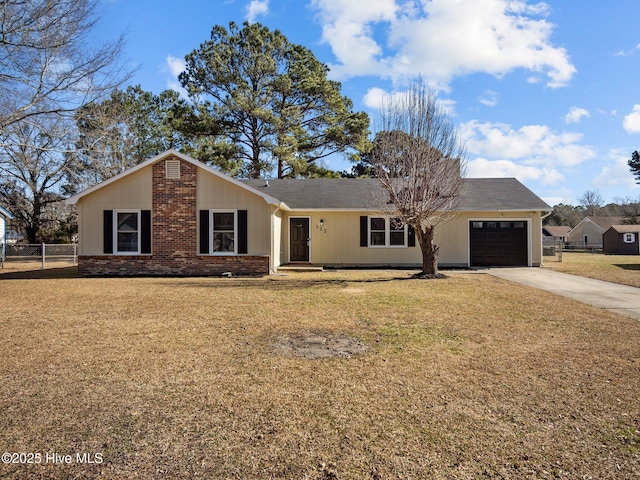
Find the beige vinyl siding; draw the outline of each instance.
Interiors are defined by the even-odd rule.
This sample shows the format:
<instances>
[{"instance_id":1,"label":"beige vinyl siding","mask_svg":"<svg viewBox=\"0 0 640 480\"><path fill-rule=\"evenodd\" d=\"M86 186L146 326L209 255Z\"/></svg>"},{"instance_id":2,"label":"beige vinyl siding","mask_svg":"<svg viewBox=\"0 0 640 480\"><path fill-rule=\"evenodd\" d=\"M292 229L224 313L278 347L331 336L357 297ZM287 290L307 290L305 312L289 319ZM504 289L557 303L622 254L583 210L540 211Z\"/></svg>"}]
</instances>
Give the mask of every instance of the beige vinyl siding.
<instances>
[{"instance_id":1,"label":"beige vinyl siding","mask_svg":"<svg viewBox=\"0 0 640 480\"><path fill-rule=\"evenodd\" d=\"M133 173L84 197L78 202L79 248L79 255L103 255L103 210L129 209L152 210L152 167L150 166Z\"/></svg>"},{"instance_id":2,"label":"beige vinyl siding","mask_svg":"<svg viewBox=\"0 0 640 480\"><path fill-rule=\"evenodd\" d=\"M285 253L281 259L286 263L289 259L289 219L295 217L310 217L310 262L315 264L356 265L374 265L378 264L409 265L421 263L420 249L416 247L380 247L376 248L360 247L360 215L370 215L370 212L331 212L298 211L294 212L287 212L283 220L281 249ZM324 226L320 228L321 218Z\"/></svg>"},{"instance_id":3,"label":"beige vinyl siding","mask_svg":"<svg viewBox=\"0 0 640 480\"><path fill-rule=\"evenodd\" d=\"M285 213L282 223L282 233L280 247L282 253L281 263L289 262L289 219L293 217L310 217L310 262L314 264L337 265L421 265L422 257L419 245L412 247L360 247L360 215L370 216L372 212L335 212L298 211ZM469 219L485 219L489 220L510 219L526 220L528 224L529 252L532 266L541 265L541 235L536 233L541 231L540 212L464 212L436 229L435 242L440 248L439 265L467 266L469 262ZM319 227L322 218L324 227Z\"/></svg>"},{"instance_id":4,"label":"beige vinyl siding","mask_svg":"<svg viewBox=\"0 0 640 480\"><path fill-rule=\"evenodd\" d=\"M201 169L197 169L197 210L247 210L248 236L248 255L271 255L270 247L271 231L271 206L267 204L263 198Z\"/></svg>"}]
</instances>

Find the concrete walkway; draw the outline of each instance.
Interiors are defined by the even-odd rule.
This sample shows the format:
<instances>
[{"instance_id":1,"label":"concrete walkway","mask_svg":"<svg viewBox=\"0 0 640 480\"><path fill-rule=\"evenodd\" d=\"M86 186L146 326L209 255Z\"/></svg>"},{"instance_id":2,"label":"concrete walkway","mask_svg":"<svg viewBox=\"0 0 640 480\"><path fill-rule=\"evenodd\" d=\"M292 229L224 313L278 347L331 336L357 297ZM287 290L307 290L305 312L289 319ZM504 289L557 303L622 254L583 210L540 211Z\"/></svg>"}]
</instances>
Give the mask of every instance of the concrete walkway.
<instances>
[{"instance_id":1,"label":"concrete walkway","mask_svg":"<svg viewBox=\"0 0 640 480\"><path fill-rule=\"evenodd\" d=\"M637 288L558 272L543 268L489 268L487 273L500 278L544 290L589 304L623 315L640 320L640 289Z\"/></svg>"}]
</instances>

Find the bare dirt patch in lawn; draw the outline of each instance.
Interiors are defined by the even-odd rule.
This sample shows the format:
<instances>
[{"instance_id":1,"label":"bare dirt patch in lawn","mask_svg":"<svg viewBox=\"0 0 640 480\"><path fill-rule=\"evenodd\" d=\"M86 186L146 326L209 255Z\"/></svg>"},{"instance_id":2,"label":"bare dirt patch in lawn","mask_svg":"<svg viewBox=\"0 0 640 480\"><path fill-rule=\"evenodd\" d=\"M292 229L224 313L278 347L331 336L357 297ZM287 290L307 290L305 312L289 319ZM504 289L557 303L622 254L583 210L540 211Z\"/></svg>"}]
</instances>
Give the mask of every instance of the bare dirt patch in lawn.
<instances>
[{"instance_id":1,"label":"bare dirt patch in lawn","mask_svg":"<svg viewBox=\"0 0 640 480\"><path fill-rule=\"evenodd\" d=\"M364 353L369 350L369 346L359 339L343 335L339 335L323 332L305 332L278 337L275 341L273 345L276 352L281 354L302 357L309 359L332 358L350 358L355 355L359 355Z\"/></svg>"}]
</instances>

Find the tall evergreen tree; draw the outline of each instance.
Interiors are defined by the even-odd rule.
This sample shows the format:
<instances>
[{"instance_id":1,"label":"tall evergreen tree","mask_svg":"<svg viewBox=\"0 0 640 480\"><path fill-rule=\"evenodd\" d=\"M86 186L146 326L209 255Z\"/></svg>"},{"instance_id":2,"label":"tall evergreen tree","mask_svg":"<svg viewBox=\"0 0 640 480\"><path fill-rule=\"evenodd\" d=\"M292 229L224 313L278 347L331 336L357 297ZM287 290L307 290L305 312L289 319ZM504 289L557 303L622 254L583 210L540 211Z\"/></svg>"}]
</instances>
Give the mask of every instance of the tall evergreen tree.
<instances>
[{"instance_id":1,"label":"tall evergreen tree","mask_svg":"<svg viewBox=\"0 0 640 480\"><path fill-rule=\"evenodd\" d=\"M640 154L637 150L632 153L631 159L628 162L631 171L634 175L636 179L636 183L640 184Z\"/></svg>"},{"instance_id":2,"label":"tall evergreen tree","mask_svg":"<svg viewBox=\"0 0 640 480\"><path fill-rule=\"evenodd\" d=\"M188 91L200 114L209 116L211 125L218 125L228 139L229 144L242 147L235 152L245 164L244 175L255 178L275 167L279 178L286 176L306 176L319 173L317 162L333 154L358 149L366 142L369 124L368 115L363 112L354 112L351 100L340 94L340 83L327 79L328 67L317 60L311 51L300 45L291 44L279 30L271 31L262 25L245 23L241 29L232 21L228 31L222 26L214 26L210 38L186 57L186 69L180 76L181 83Z\"/></svg>"}]
</instances>

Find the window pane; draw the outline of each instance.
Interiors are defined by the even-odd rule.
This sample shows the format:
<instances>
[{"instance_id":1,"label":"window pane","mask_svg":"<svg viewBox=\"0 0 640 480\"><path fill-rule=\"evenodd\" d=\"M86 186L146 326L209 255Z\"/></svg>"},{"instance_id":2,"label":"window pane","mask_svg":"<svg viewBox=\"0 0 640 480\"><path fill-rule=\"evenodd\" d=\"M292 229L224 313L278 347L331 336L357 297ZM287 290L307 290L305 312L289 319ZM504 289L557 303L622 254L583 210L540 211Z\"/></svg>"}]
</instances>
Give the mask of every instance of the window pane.
<instances>
[{"instance_id":1,"label":"window pane","mask_svg":"<svg viewBox=\"0 0 640 480\"><path fill-rule=\"evenodd\" d=\"M213 215L214 231L234 231L234 212L229 212L227 213L214 213Z\"/></svg>"},{"instance_id":2,"label":"window pane","mask_svg":"<svg viewBox=\"0 0 640 480\"><path fill-rule=\"evenodd\" d=\"M395 246L400 245L404 245L404 230L400 232L398 231L392 231L390 234L390 245L394 245Z\"/></svg>"},{"instance_id":3,"label":"window pane","mask_svg":"<svg viewBox=\"0 0 640 480\"><path fill-rule=\"evenodd\" d=\"M524 228L525 224L526 223L521 221L519 222L514 222L513 224L514 228Z\"/></svg>"},{"instance_id":4,"label":"window pane","mask_svg":"<svg viewBox=\"0 0 640 480\"><path fill-rule=\"evenodd\" d=\"M371 245L380 245L384 246L385 244L385 233L383 232L372 232L371 235Z\"/></svg>"},{"instance_id":5,"label":"window pane","mask_svg":"<svg viewBox=\"0 0 640 480\"><path fill-rule=\"evenodd\" d=\"M385 229L385 219L376 217L377 218L371 218L370 220L371 224L371 228L370 226L371 231L384 231Z\"/></svg>"},{"instance_id":6,"label":"window pane","mask_svg":"<svg viewBox=\"0 0 640 480\"><path fill-rule=\"evenodd\" d=\"M116 251L119 253L132 252L137 253L139 248L138 227L138 213L134 212L117 212L117 240Z\"/></svg>"},{"instance_id":7,"label":"window pane","mask_svg":"<svg viewBox=\"0 0 640 480\"><path fill-rule=\"evenodd\" d=\"M226 233L214 233L213 242L213 252L234 252L234 232Z\"/></svg>"},{"instance_id":8,"label":"window pane","mask_svg":"<svg viewBox=\"0 0 640 480\"><path fill-rule=\"evenodd\" d=\"M404 231L404 225L400 219L396 218L392 218L391 220L390 218L390 231Z\"/></svg>"},{"instance_id":9,"label":"window pane","mask_svg":"<svg viewBox=\"0 0 640 480\"><path fill-rule=\"evenodd\" d=\"M137 232L138 226L137 213L118 213L118 232L125 231L130 231Z\"/></svg>"},{"instance_id":10,"label":"window pane","mask_svg":"<svg viewBox=\"0 0 640 480\"><path fill-rule=\"evenodd\" d=\"M117 237L117 252L138 252L138 236L137 232L118 232Z\"/></svg>"},{"instance_id":11,"label":"window pane","mask_svg":"<svg viewBox=\"0 0 640 480\"><path fill-rule=\"evenodd\" d=\"M472 227L475 228L483 228L483 222L473 222Z\"/></svg>"}]
</instances>

